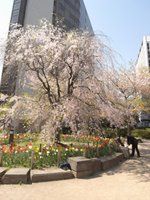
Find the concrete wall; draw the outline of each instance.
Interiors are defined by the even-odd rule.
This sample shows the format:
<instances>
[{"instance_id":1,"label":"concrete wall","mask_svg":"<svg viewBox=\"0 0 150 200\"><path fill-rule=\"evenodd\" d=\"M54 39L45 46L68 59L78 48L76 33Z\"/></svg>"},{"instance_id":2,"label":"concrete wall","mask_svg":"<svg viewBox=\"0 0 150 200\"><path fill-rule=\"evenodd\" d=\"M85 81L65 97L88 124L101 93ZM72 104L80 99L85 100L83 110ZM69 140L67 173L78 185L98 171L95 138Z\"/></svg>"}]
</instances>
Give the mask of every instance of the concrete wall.
<instances>
[{"instance_id":1,"label":"concrete wall","mask_svg":"<svg viewBox=\"0 0 150 200\"><path fill-rule=\"evenodd\" d=\"M54 0L28 0L27 3L26 9L24 22L24 26L29 25L38 25L40 20L44 18L45 18L51 22L52 22L53 12L53 10Z\"/></svg>"}]
</instances>

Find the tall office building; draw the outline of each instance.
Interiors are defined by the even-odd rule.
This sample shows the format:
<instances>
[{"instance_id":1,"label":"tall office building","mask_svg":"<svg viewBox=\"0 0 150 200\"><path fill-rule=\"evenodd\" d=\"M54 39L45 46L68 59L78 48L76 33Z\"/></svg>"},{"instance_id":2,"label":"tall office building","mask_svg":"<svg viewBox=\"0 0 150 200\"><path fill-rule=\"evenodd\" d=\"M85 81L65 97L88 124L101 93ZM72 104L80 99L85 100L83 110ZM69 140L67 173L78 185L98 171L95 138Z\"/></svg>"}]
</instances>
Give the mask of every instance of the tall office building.
<instances>
[{"instance_id":1,"label":"tall office building","mask_svg":"<svg viewBox=\"0 0 150 200\"><path fill-rule=\"evenodd\" d=\"M144 36L143 39L139 53L136 65L136 71L137 75L139 74L142 68L146 68L150 73L150 36ZM139 126L146 127L150 127L150 113L144 112L144 111L140 113L139 119L140 121ZM149 94L145 96L142 96L143 99L148 99L149 101Z\"/></svg>"},{"instance_id":2,"label":"tall office building","mask_svg":"<svg viewBox=\"0 0 150 200\"><path fill-rule=\"evenodd\" d=\"M48 19L51 23L55 24L55 23L57 19L61 19L64 23L68 29L76 28L85 29L89 30L89 31L93 32L91 24L84 4L83 0L32 0L14 0L13 8L12 12L11 23L18 23L24 26L25 26L29 24L33 25L37 25L42 18L44 18Z\"/></svg>"},{"instance_id":3,"label":"tall office building","mask_svg":"<svg viewBox=\"0 0 150 200\"><path fill-rule=\"evenodd\" d=\"M144 67L148 68L150 72L150 36L144 36L143 39L139 53L136 65L136 69L137 73L141 71L139 70L142 69Z\"/></svg>"},{"instance_id":4,"label":"tall office building","mask_svg":"<svg viewBox=\"0 0 150 200\"><path fill-rule=\"evenodd\" d=\"M11 19L10 23L13 24L13 23L17 23L23 26L24 27L28 25L38 25L41 19L46 19L50 21L51 23L55 25L56 21L60 19L61 19L64 24L65 25L67 30L74 29L86 30L92 33L93 35L93 31L91 23L86 10L85 5L83 0L14 0ZM1 91L8 94L12 94L15 93L16 84L17 76L18 76L17 67L10 70L11 69L8 70L4 65L3 69L1 85Z\"/></svg>"}]
</instances>

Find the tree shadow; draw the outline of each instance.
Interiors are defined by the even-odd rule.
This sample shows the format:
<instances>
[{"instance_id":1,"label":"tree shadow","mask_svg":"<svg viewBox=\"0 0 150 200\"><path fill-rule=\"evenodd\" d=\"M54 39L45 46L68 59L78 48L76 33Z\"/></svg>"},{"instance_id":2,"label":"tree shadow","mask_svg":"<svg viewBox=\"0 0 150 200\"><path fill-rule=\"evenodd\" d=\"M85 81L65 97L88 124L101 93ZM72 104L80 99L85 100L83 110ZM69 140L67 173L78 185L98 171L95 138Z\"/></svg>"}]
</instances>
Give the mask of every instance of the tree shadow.
<instances>
[{"instance_id":1,"label":"tree shadow","mask_svg":"<svg viewBox=\"0 0 150 200\"><path fill-rule=\"evenodd\" d=\"M113 175L120 173L125 173L135 175L138 182L150 182L150 141L145 141L144 143L140 144L140 148L141 157L139 158L135 157L125 161L125 162L119 164L121 165L118 166L103 172L91 177L92 178L96 178L101 177L104 175L102 174Z\"/></svg>"}]
</instances>

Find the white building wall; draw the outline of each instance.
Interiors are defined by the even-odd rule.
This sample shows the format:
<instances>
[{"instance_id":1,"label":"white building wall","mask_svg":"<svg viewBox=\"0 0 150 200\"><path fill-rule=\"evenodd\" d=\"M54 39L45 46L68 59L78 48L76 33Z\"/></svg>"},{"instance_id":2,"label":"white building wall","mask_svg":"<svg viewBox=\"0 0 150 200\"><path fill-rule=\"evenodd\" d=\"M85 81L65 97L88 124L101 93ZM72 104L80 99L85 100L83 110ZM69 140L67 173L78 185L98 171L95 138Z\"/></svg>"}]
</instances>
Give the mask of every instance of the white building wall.
<instances>
[{"instance_id":1,"label":"white building wall","mask_svg":"<svg viewBox=\"0 0 150 200\"><path fill-rule=\"evenodd\" d=\"M53 12L54 0L28 0L27 3L26 9L24 22L24 26L29 25L38 25L41 19L45 18L51 22L52 22L53 14Z\"/></svg>"},{"instance_id":2,"label":"white building wall","mask_svg":"<svg viewBox=\"0 0 150 200\"><path fill-rule=\"evenodd\" d=\"M139 53L136 66L136 72L138 76L141 72L141 69L146 69L150 70L150 56L149 58L150 50L150 36L145 36L144 35L143 40L140 51L139 52ZM140 123L138 125L142 127L150 127L150 113L142 112L141 112L139 116ZM149 49L148 47L149 45Z\"/></svg>"},{"instance_id":3,"label":"white building wall","mask_svg":"<svg viewBox=\"0 0 150 200\"><path fill-rule=\"evenodd\" d=\"M139 72L141 68L145 67L149 67L148 56L147 42L150 42L150 36L145 36L144 35L143 40L140 51L138 57L136 67L137 74Z\"/></svg>"}]
</instances>

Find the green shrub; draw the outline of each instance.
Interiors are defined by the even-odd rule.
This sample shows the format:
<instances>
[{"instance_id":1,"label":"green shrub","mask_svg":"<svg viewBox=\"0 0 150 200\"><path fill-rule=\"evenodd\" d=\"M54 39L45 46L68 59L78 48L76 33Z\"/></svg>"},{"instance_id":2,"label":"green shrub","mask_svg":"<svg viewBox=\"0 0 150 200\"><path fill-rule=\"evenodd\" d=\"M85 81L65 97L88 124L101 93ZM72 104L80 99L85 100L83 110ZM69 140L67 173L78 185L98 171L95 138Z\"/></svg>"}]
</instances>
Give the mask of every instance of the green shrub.
<instances>
[{"instance_id":1,"label":"green shrub","mask_svg":"<svg viewBox=\"0 0 150 200\"><path fill-rule=\"evenodd\" d=\"M132 133L135 137L139 137L145 139L150 139L150 128L146 128L144 129L136 129L132 131Z\"/></svg>"},{"instance_id":2,"label":"green shrub","mask_svg":"<svg viewBox=\"0 0 150 200\"><path fill-rule=\"evenodd\" d=\"M126 137L128 132L127 133L127 128L121 128L123 129L118 129L117 134L118 132L118 136L125 137Z\"/></svg>"},{"instance_id":3,"label":"green shrub","mask_svg":"<svg viewBox=\"0 0 150 200\"><path fill-rule=\"evenodd\" d=\"M108 138L115 138L117 135L116 129L108 128L106 129L105 130L105 136Z\"/></svg>"},{"instance_id":4,"label":"green shrub","mask_svg":"<svg viewBox=\"0 0 150 200\"><path fill-rule=\"evenodd\" d=\"M105 136L109 138L114 138L118 136L125 137L126 137L127 133L127 128L120 128L116 129L108 128L105 130L106 135Z\"/></svg>"}]
</instances>

